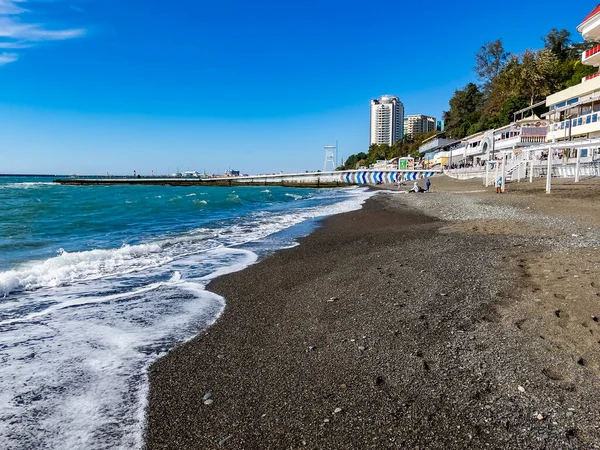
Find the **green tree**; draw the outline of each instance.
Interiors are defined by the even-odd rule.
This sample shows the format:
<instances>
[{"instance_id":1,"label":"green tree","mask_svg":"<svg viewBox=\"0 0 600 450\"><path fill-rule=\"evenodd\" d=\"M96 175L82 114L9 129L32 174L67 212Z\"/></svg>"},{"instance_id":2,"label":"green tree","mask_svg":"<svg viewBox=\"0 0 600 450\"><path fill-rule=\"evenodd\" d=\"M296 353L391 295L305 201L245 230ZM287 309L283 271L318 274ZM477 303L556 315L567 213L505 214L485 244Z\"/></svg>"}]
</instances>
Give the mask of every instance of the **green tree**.
<instances>
[{"instance_id":1,"label":"green tree","mask_svg":"<svg viewBox=\"0 0 600 450\"><path fill-rule=\"evenodd\" d=\"M581 83L583 78L593 74L599 70L595 67L591 66L582 64L580 60L572 60L568 62L569 68L568 74L572 76L564 83L564 87L569 87L574 86Z\"/></svg>"},{"instance_id":2,"label":"green tree","mask_svg":"<svg viewBox=\"0 0 600 450\"><path fill-rule=\"evenodd\" d=\"M449 101L450 107L449 111L444 113L444 118L446 125L446 130L449 135L456 139L462 138L468 135L475 127L474 127L480 120L482 112L485 96L474 83L469 83L464 89L455 91L453 98Z\"/></svg>"},{"instance_id":3,"label":"green tree","mask_svg":"<svg viewBox=\"0 0 600 450\"><path fill-rule=\"evenodd\" d=\"M498 112L491 117L489 123L491 128L498 128L510 124L514 118L514 113L529 106L529 102L527 98L522 96L511 96L504 101L500 107Z\"/></svg>"},{"instance_id":4,"label":"green tree","mask_svg":"<svg viewBox=\"0 0 600 450\"><path fill-rule=\"evenodd\" d=\"M359 152L359 153L351 155L347 159L343 165L339 167L339 170L353 170L357 168L361 165L366 164L367 154L363 152Z\"/></svg>"},{"instance_id":5,"label":"green tree","mask_svg":"<svg viewBox=\"0 0 600 450\"><path fill-rule=\"evenodd\" d=\"M574 56L571 50L572 42L570 37L571 35L569 31L565 29L559 30L553 27L546 36L542 38L545 49L550 51L559 61L566 61Z\"/></svg>"},{"instance_id":6,"label":"green tree","mask_svg":"<svg viewBox=\"0 0 600 450\"><path fill-rule=\"evenodd\" d=\"M495 41L485 43L475 55L475 65L474 70L483 84L485 90L488 90L495 78L498 76L508 60L509 53L505 51L501 38Z\"/></svg>"},{"instance_id":7,"label":"green tree","mask_svg":"<svg viewBox=\"0 0 600 450\"><path fill-rule=\"evenodd\" d=\"M526 50L521 59L521 64L517 76L520 82L520 93L524 96L528 97L531 105L554 92L557 82L556 77L558 65L557 60L551 51L545 49L537 51Z\"/></svg>"},{"instance_id":8,"label":"green tree","mask_svg":"<svg viewBox=\"0 0 600 450\"><path fill-rule=\"evenodd\" d=\"M387 144L371 144L369 148L367 156L366 161L368 165L373 164L378 160L385 160L391 147Z\"/></svg>"}]
</instances>

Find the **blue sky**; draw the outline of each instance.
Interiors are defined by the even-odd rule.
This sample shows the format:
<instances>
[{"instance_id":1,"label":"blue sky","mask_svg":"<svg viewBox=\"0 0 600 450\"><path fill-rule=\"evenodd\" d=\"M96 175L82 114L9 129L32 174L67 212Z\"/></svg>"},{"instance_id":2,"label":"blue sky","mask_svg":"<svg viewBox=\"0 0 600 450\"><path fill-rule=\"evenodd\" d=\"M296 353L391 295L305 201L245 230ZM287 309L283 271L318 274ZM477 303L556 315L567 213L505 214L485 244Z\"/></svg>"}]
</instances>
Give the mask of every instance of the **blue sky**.
<instances>
[{"instance_id":1,"label":"blue sky","mask_svg":"<svg viewBox=\"0 0 600 450\"><path fill-rule=\"evenodd\" d=\"M369 147L369 100L383 94L397 94L404 103L406 113L421 113L440 117L455 90L476 79L472 70L474 55L484 42L502 38L507 50L517 53L542 46L541 38L553 27L568 29L576 41L582 40L575 28L597 4L589 2L546 1L542 3L505 0L499 8L495 2L467 1L432 1L426 2L307 0L182 0L171 2L151 0L0 0L0 173L85 173L94 174L161 173L190 169L217 173L232 168L251 173L315 170L323 167L324 147L339 141L339 156L346 157Z\"/></svg>"}]
</instances>

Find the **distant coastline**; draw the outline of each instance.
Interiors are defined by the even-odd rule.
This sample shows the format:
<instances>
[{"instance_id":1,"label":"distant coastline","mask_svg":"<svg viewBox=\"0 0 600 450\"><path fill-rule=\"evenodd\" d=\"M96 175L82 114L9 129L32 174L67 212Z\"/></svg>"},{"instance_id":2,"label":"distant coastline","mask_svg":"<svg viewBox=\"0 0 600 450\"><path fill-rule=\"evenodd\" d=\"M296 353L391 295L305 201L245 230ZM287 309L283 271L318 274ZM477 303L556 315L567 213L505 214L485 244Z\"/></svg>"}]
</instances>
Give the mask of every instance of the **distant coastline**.
<instances>
[{"instance_id":1,"label":"distant coastline","mask_svg":"<svg viewBox=\"0 0 600 450\"><path fill-rule=\"evenodd\" d=\"M0 177L63 177L66 175L52 174L1 174L0 172Z\"/></svg>"}]
</instances>

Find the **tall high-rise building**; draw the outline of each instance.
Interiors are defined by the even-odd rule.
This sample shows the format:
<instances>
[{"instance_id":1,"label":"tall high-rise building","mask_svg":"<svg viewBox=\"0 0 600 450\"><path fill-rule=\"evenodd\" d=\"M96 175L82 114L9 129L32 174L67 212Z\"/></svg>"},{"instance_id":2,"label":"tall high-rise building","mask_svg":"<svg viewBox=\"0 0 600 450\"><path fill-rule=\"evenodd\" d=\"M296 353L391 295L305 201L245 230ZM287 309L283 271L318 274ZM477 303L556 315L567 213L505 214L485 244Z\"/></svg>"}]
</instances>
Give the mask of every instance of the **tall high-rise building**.
<instances>
[{"instance_id":1,"label":"tall high-rise building","mask_svg":"<svg viewBox=\"0 0 600 450\"><path fill-rule=\"evenodd\" d=\"M427 116L420 114L415 114L413 115L409 115L405 117L403 125L404 129L404 135L407 136L416 136L416 135L433 131L436 129L436 119L433 117Z\"/></svg>"},{"instance_id":2,"label":"tall high-rise building","mask_svg":"<svg viewBox=\"0 0 600 450\"><path fill-rule=\"evenodd\" d=\"M371 101L370 110L370 144L386 144L390 145L402 139L403 135L404 107L401 101L395 96L385 95Z\"/></svg>"}]
</instances>

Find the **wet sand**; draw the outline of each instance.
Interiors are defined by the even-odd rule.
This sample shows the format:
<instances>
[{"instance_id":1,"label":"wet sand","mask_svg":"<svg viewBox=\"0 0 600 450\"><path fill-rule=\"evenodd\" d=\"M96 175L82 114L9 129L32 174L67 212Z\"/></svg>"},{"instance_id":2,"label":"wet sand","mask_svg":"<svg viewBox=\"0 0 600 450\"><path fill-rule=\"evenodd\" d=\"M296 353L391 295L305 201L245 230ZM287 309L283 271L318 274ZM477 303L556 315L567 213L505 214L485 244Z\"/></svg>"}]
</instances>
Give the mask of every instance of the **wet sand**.
<instances>
[{"instance_id":1,"label":"wet sand","mask_svg":"<svg viewBox=\"0 0 600 450\"><path fill-rule=\"evenodd\" d=\"M585 180L577 186L558 180L552 197L540 192L539 183L512 183L501 196L483 188L481 180L460 182L436 176L431 194L377 194L359 211L331 217L295 248L280 251L243 271L214 280L207 288L227 298L227 309L214 326L152 365L150 375L151 386L148 413L147 447L151 449L240 449L487 448L600 448L600 389L600 261L597 242L599 180ZM212 404L205 404L204 395L210 392ZM484 207L485 218L472 213Z\"/></svg>"}]
</instances>

